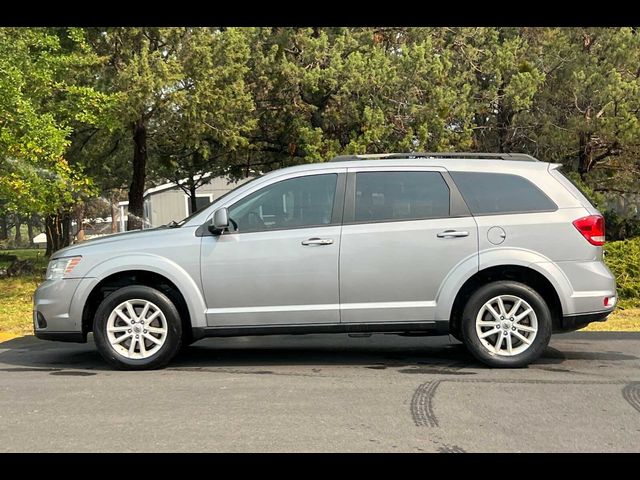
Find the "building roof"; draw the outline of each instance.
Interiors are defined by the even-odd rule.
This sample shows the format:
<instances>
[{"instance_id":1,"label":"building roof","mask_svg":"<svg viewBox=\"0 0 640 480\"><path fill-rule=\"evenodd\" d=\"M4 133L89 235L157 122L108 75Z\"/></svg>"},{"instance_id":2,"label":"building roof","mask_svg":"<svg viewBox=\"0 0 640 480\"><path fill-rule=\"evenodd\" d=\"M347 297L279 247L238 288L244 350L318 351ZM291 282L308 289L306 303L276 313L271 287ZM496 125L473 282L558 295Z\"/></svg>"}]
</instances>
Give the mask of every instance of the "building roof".
<instances>
[{"instance_id":1,"label":"building roof","mask_svg":"<svg viewBox=\"0 0 640 480\"><path fill-rule=\"evenodd\" d=\"M190 179L185 178L178 181L178 183L174 182L170 182L154 187L147 189L143 194L143 198L145 198L149 195L155 193L171 189L178 187L181 184L185 183ZM210 177L214 174L211 172L207 172L200 175L196 175L193 179L199 180ZM118 206L128 206L129 202L127 201L118 202Z\"/></svg>"}]
</instances>

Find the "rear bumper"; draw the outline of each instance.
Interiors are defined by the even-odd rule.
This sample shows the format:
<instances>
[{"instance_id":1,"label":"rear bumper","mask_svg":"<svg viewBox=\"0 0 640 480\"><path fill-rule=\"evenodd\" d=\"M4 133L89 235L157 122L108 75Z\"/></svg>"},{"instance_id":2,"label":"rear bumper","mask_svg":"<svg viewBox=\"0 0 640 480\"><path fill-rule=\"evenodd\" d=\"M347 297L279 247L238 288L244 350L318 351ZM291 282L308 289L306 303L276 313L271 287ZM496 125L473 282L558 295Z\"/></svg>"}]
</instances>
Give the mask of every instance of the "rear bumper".
<instances>
[{"instance_id":1,"label":"rear bumper","mask_svg":"<svg viewBox=\"0 0 640 480\"><path fill-rule=\"evenodd\" d=\"M565 277L569 282L569 291L558 291L559 295L564 296L563 314L567 316L595 315L613 311L617 299L615 278L604 262L598 260L594 261L567 261L557 262L557 266L561 269ZM614 299L612 303L604 303L605 298Z\"/></svg>"},{"instance_id":2,"label":"rear bumper","mask_svg":"<svg viewBox=\"0 0 640 480\"><path fill-rule=\"evenodd\" d=\"M593 322L601 322L606 321L607 317L613 312L611 310L603 311L573 315L563 316L561 323L555 330L557 332L571 332L582 328Z\"/></svg>"}]
</instances>

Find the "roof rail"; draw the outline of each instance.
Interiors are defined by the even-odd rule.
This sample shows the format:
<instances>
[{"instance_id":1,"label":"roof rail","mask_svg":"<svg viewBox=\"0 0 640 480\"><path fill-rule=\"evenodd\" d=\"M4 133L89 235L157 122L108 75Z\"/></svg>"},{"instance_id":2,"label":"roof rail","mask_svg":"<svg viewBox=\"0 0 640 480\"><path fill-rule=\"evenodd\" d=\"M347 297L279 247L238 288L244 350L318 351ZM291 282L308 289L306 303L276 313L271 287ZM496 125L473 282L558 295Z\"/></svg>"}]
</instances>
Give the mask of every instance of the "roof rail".
<instances>
[{"instance_id":1,"label":"roof rail","mask_svg":"<svg viewBox=\"0 0 640 480\"><path fill-rule=\"evenodd\" d=\"M330 160L331 162L363 160L370 159L377 159L381 160L388 159L434 158L486 159L501 160L532 161L540 161L531 155L520 153L488 153L466 152L410 152L408 153L367 154L359 155L343 155L337 156Z\"/></svg>"}]
</instances>

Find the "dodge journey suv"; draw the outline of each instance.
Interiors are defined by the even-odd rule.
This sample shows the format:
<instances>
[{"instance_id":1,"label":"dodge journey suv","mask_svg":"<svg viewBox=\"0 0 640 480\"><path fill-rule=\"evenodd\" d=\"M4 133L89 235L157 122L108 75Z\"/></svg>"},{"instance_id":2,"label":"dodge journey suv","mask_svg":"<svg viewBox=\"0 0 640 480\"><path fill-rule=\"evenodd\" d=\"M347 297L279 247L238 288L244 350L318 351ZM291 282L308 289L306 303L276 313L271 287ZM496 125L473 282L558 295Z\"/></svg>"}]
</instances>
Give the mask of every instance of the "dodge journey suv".
<instances>
[{"instance_id":1,"label":"dodge journey suv","mask_svg":"<svg viewBox=\"0 0 640 480\"><path fill-rule=\"evenodd\" d=\"M541 162L525 154L412 153L337 157L331 162L298 166L271 172L245 183L184 220L153 229L117 234L74 245L53 254L45 279L35 293L33 318L35 335L42 339L85 342L90 331L103 358L118 369L146 369L164 367L182 347L204 337L324 333L395 333L405 335L449 334L460 340L477 359L493 367L522 367L537 359L545 349L553 332L576 330L594 321L604 321L616 304L615 279L603 262L604 220L596 208L559 170L560 165Z\"/></svg>"}]
</instances>

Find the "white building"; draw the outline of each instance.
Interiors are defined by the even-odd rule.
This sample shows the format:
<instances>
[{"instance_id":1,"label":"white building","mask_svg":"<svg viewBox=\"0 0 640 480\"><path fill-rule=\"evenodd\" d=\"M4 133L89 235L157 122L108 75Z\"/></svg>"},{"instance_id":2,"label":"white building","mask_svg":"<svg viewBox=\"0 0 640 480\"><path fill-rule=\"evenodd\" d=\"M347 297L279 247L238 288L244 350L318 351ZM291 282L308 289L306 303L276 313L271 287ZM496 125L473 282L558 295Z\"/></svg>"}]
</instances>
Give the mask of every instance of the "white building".
<instances>
[{"instance_id":1,"label":"white building","mask_svg":"<svg viewBox=\"0 0 640 480\"><path fill-rule=\"evenodd\" d=\"M143 228L151 228L166 224L172 220L179 221L192 213L190 197L174 182L170 182L144 191L144 203ZM233 182L224 177L212 177L212 173L205 173L202 178L210 178L209 182L198 187L196 191L196 208L200 209L226 193L249 180L248 178ZM128 210L128 201L118 202L118 219L119 231L126 231ZM187 179L179 181L182 185Z\"/></svg>"}]
</instances>

